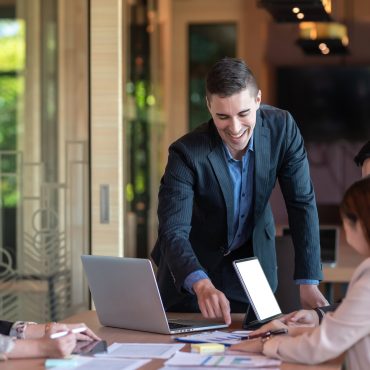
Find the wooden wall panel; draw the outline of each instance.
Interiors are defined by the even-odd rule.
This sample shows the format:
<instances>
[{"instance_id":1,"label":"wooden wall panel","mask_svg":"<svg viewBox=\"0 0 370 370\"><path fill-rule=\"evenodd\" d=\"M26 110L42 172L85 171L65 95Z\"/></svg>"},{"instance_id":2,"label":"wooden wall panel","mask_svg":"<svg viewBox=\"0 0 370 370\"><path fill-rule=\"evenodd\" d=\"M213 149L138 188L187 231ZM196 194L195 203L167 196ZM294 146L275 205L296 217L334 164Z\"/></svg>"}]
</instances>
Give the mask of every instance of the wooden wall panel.
<instances>
[{"instance_id":1,"label":"wooden wall panel","mask_svg":"<svg viewBox=\"0 0 370 370\"><path fill-rule=\"evenodd\" d=\"M90 94L91 100L91 143L92 185L92 254L123 256L123 233L124 224L123 183L123 169L122 98L122 0L90 0L91 18L91 29L90 33L91 47L90 64L91 82ZM109 223L100 223L100 185L108 185L110 198L109 205Z\"/></svg>"}]
</instances>

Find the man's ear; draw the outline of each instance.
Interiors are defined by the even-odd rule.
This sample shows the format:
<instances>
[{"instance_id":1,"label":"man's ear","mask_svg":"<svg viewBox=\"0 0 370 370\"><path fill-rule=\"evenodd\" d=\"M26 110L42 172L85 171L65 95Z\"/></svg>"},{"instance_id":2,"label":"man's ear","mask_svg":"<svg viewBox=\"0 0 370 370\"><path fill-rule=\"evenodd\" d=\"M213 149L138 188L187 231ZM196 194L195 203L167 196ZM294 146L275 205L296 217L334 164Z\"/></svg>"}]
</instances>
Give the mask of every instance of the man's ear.
<instances>
[{"instance_id":1,"label":"man's ear","mask_svg":"<svg viewBox=\"0 0 370 370\"><path fill-rule=\"evenodd\" d=\"M206 104L209 111L211 112L210 102L207 95L205 96L206 102Z\"/></svg>"},{"instance_id":2,"label":"man's ear","mask_svg":"<svg viewBox=\"0 0 370 370\"><path fill-rule=\"evenodd\" d=\"M259 108L260 104L261 104L262 96L261 90L258 90L257 97L256 95L256 100L257 108Z\"/></svg>"},{"instance_id":3,"label":"man's ear","mask_svg":"<svg viewBox=\"0 0 370 370\"><path fill-rule=\"evenodd\" d=\"M262 98L262 94L261 90L258 90L258 92L256 97L256 101L259 105L261 102Z\"/></svg>"}]
</instances>

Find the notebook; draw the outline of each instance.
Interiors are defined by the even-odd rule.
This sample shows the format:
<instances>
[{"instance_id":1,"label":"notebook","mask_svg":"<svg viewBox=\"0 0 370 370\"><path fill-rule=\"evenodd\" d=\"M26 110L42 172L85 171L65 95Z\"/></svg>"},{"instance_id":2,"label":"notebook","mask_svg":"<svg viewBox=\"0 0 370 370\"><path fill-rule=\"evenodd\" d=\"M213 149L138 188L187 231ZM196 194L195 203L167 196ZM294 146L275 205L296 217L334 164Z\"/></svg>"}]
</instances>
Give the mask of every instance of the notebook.
<instances>
[{"instance_id":1,"label":"notebook","mask_svg":"<svg viewBox=\"0 0 370 370\"><path fill-rule=\"evenodd\" d=\"M240 281L248 297L254 312L256 320L249 322L244 326L257 326L272 320L281 316L282 312L260 264L259 260L255 257L233 261L233 265L236 271Z\"/></svg>"},{"instance_id":2,"label":"notebook","mask_svg":"<svg viewBox=\"0 0 370 370\"><path fill-rule=\"evenodd\" d=\"M217 322L210 320L192 320L174 319L168 320L163 305L152 266L151 261L146 259L83 255L81 258L100 323L105 326L167 334L173 334L222 328L228 327L225 323Z\"/></svg>"}]
</instances>

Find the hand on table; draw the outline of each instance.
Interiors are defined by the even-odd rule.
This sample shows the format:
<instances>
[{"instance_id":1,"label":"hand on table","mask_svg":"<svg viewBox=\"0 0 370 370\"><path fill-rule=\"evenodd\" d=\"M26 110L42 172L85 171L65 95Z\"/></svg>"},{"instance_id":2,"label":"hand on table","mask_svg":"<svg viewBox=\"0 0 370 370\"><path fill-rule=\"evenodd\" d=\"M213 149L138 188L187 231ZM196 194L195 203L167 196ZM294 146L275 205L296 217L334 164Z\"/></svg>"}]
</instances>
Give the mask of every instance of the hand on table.
<instances>
[{"instance_id":1,"label":"hand on table","mask_svg":"<svg viewBox=\"0 0 370 370\"><path fill-rule=\"evenodd\" d=\"M86 341L92 341L101 340L101 338L97 336L94 332L83 323L79 323L75 324L64 324L67 326L68 330L71 330L75 328L85 327L87 329L86 330L80 333L76 334L76 336L77 340Z\"/></svg>"},{"instance_id":2,"label":"hand on table","mask_svg":"<svg viewBox=\"0 0 370 370\"><path fill-rule=\"evenodd\" d=\"M61 337L55 339L51 339L50 336L55 333L62 331L69 331L67 325L63 324L50 324L45 331L45 335L41 338L37 340L39 343L39 354L44 357L56 358L60 357L64 357L71 354L76 344L76 335L72 333L68 333L68 334Z\"/></svg>"},{"instance_id":3,"label":"hand on table","mask_svg":"<svg viewBox=\"0 0 370 370\"><path fill-rule=\"evenodd\" d=\"M206 318L223 318L226 324L231 325L230 305L228 300L224 294L221 291L217 290L209 279L203 279L198 281L193 285L193 289L197 296L198 304L202 314Z\"/></svg>"},{"instance_id":4,"label":"hand on table","mask_svg":"<svg viewBox=\"0 0 370 370\"><path fill-rule=\"evenodd\" d=\"M308 285L302 284L304 285L300 285L300 298L302 307L306 309L310 309L318 307L330 305L329 304L328 302L319 290L317 285L312 285L306 284Z\"/></svg>"},{"instance_id":5,"label":"hand on table","mask_svg":"<svg viewBox=\"0 0 370 370\"><path fill-rule=\"evenodd\" d=\"M318 326L319 324L319 318L317 314L314 310L298 310L284 316L281 319L282 322L288 325L305 325Z\"/></svg>"}]
</instances>

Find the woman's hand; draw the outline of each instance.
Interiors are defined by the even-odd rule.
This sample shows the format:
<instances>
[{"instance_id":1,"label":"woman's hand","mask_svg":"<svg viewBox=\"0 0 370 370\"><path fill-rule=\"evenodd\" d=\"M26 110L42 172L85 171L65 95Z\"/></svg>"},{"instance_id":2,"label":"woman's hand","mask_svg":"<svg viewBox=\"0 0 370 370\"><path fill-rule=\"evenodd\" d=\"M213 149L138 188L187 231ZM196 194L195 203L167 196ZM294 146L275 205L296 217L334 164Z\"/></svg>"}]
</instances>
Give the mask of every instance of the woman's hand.
<instances>
[{"instance_id":1,"label":"woman's hand","mask_svg":"<svg viewBox=\"0 0 370 370\"><path fill-rule=\"evenodd\" d=\"M44 324L28 325L25 331L25 339L34 339L43 337L48 330L48 327L53 327L54 332L65 331L69 331L75 328L85 327L86 330L76 335L77 340L90 341L101 340L96 334L83 323L72 324L56 323L47 323L49 324Z\"/></svg>"},{"instance_id":2,"label":"woman's hand","mask_svg":"<svg viewBox=\"0 0 370 370\"><path fill-rule=\"evenodd\" d=\"M299 310L286 315L281 319L285 324L290 325L294 324L295 325L299 324L300 325L307 325L318 326L319 324L319 318L317 314L314 310Z\"/></svg>"},{"instance_id":3,"label":"woman's hand","mask_svg":"<svg viewBox=\"0 0 370 370\"><path fill-rule=\"evenodd\" d=\"M68 328L68 325L64 324L54 323L56 324L49 324L45 331L45 335L39 340L40 342L41 353L43 353L45 357L64 357L71 354L76 345L76 335L70 332L70 328ZM51 339L51 335L61 331L68 331L69 333L61 337L55 339Z\"/></svg>"},{"instance_id":4,"label":"woman's hand","mask_svg":"<svg viewBox=\"0 0 370 370\"><path fill-rule=\"evenodd\" d=\"M281 329L287 329L289 330L288 326L285 323L278 319L276 319L267 323L258 329L252 332L254 333L251 334L258 334L270 331Z\"/></svg>"},{"instance_id":5,"label":"woman's hand","mask_svg":"<svg viewBox=\"0 0 370 370\"><path fill-rule=\"evenodd\" d=\"M87 329L86 330L80 333L76 334L76 336L77 340L88 341L102 340L101 339L101 338L97 336L94 332L83 323L78 323L76 324L65 324L65 325L67 328L67 330L71 330L75 328L85 327Z\"/></svg>"}]
</instances>

